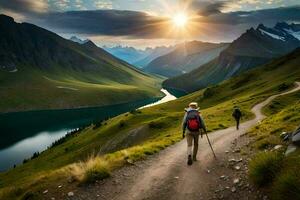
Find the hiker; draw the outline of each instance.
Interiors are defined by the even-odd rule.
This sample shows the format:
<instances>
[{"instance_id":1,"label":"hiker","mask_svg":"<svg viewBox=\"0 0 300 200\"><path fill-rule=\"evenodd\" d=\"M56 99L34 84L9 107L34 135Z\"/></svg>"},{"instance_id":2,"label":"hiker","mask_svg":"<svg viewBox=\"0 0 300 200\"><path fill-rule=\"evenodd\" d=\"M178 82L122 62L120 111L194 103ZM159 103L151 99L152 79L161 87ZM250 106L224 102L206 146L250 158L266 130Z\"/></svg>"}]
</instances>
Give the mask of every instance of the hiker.
<instances>
[{"instance_id":1,"label":"hiker","mask_svg":"<svg viewBox=\"0 0 300 200\"><path fill-rule=\"evenodd\" d=\"M197 161L197 157L196 159L198 148L198 143L200 132L202 138L202 128L206 133L206 129L205 124L203 119L200 115L198 105L196 102L191 102L193 103L190 103L188 108L185 109L185 114L183 120L183 138L185 137L185 133L186 131L187 149L188 160L187 164L190 165L194 162L192 161ZM192 153L192 148L194 142L193 152L193 156Z\"/></svg>"},{"instance_id":2,"label":"hiker","mask_svg":"<svg viewBox=\"0 0 300 200\"><path fill-rule=\"evenodd\" d=\"M236 129L239 130L239 126L241 117L242 117L242 113L240 109L238 109L240 108L236 106L235 105L234 110L232 114L233 118L234 117L236 121Z\"/></svg>"}]
</instances>

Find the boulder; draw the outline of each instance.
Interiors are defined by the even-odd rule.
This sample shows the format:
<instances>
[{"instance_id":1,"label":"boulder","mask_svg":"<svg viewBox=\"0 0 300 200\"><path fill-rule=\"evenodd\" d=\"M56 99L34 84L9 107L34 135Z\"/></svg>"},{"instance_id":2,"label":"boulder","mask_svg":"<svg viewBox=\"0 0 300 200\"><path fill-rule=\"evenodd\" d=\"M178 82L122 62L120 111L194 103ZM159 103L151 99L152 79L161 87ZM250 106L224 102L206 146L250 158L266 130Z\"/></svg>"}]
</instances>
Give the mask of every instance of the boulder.
<instances>
[{"instance_id":1,"label":"boulder","mask_svg":"<svg viewBox=\"0 0 300 200\"><path fill-rule=\"evenodd\" d=\"M294 143L296 145L300 146L300 128L298 128L294 133L293 131L292 138L292 143Z\"/></svg>"},{"instance_id":2,"label":"boulder","mask_svg":"<svg viewBox=\"0 0 300 200\"><path fill-rule=\"evenodd\" d=\"M284 146L280 145L276 145L274 148L274 150L277 150L282 148Z\"/></svg>"},{"instance_id":3,"label":"boulder","mask_svg":"<svg viewBox=\"0 0 300 200\"><path fill-rule=\"evenodd\" d=\"M285 151L285 156L286 156L293 152L297 149L297 146L293 144L290 144L287 148L286 153Z\"/></svg>"}]
</instances>

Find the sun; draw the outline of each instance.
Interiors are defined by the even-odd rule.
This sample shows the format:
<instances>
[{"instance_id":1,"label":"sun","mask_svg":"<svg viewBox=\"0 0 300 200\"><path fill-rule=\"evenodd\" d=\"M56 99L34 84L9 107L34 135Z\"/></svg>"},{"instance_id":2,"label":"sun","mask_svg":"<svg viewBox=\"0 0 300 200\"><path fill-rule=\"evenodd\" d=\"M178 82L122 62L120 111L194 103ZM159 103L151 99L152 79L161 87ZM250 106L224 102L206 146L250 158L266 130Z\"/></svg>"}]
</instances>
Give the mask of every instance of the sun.
<instances>
[{"instance_id":1,"label":"sun","mask_svg":"<svg viewBox=\"0 0 300 200\"><path fill-rule=\"evenodd\" d=\"M178 13L180 14L177 14L172 18L174 25L180 28L181 28L185 27L188 21L188 19L186 15L187 14L182 13Z\"/></svg>"}]
</instances>

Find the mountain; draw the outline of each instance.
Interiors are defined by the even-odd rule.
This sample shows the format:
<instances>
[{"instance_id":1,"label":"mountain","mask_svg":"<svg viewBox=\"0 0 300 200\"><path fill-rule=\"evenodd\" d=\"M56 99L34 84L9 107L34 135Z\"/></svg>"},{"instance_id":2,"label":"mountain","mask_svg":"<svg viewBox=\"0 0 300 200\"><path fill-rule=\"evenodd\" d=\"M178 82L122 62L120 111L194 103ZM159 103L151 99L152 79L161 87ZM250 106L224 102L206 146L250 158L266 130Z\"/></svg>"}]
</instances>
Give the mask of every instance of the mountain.
<instances>
[{"instance_id":1,"label":"mountain","mask_svg":"<svg viewBox=\"0 0 300 200\"><path fill-rule=\"evenodd\" d=\"M84 40L81 39L75 36L74 36L70 37L69 41L70 40L77 43L82 44L83 44L89 41L88 39Z\"/></svg>"},{"instance_id":2,"label":"mountain","mask_svg":"<svg viewBox=\"0 0 300 200\"><path fill-rule=\"evenodd\" d=\"M98 47L91 41L81 44L76 43L61 37L56 34L31 24L25 23L16 23L13 18L4 15L0 15L0 75L1 87L0 94L1 98L0 107L0 112L41 109L72 108L90 106L97 106L121 103L156 97L161 95L159 89L158 79L142 72L125 62L115 57L104 50Z\"/></svg>"},{"instance_id":3,"label":"mountain","mask_svg":"<svg viewBox=\"0 0 300 200\"><path fill-rule=\"evenodd\" d=\"M104 46L103 48L108 52L117 57L131 64L137 61L142 57L144 56L143 51L141 50L136 49L132 47L128 47L118 46L110 47Z\"/></svg>"},{"instance_id":4,"label":"mountain","mask_svg":"<svg viewBox=\"0 0 300 200\"><path fill-rule=\"evenodd\" d=\"M228 47L228 44L224 43L219 44L199 42L200 41L193 41L178 45L173 51L165 55L161 56L157 58L151 62L145 67L145 71L157 74L168 77L172 77L186 73L210 61L218 56L221 51Z\"/></svg>"},{"instance_id":5,"label":"mountain","mask_svg":"<svg viewBox=\"0 0 300 200\"><path fill-rule=\"evenodd\" d=\"M248 30L237 39L230 44L229 47L220 53L219 57L204 65L203 65L189 73L166 80L162 85L166 88L170 88L180 90L187 92L192 92L209 85L218 83L231 77L268 62L275 58L279 57L288 53L300 46L299 33L300 30L299 25L293 24L288 24L283 22L281 23L277 23L272 29L260 24L256 29L252 28Z\"/></svg>"},{"instance_id":6,"label":"mountain","mask_svg":"<svg viewBox=\"0 0 300 200\"><path fill-rule=\"evenodd\" d=\"M142 58L132 64L141 68L145 68L149 63L160 56L164 55L170 52L175 49L175 46L167 46L169 47L163 46L157 46L159 47L151 48L146 48L145 53L145 54Z\"/></svg>"},{"instance_id":7,"label":"mountain","mask_svg":"<svg viewBox=\"0 0 300 200\"><path fill-rule=\"evenodd\" d=\"M104 49L113 55L135 66L139 68L143 68L149 64L152 60L173 50L175 48L172 46L168 47L164 46L161 46L153 48L149 48L149 47L144 50L137 49L133 47L125 47L121 46L109 47L104 46Z\"/></svg>"}]
</instances>

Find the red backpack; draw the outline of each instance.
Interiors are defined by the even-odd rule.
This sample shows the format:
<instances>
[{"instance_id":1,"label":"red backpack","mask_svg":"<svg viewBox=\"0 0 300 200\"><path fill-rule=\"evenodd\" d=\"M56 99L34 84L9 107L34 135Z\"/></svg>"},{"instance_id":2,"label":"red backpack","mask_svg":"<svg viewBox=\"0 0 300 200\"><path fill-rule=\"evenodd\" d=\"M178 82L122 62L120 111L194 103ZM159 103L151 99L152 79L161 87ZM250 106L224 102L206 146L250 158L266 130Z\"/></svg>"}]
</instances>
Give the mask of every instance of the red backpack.
<instances>
[{"instance_id":1,"label":"red backpack","mask_svg":"<svg viewBox=\"0 0 300 200\"><path fill-rule=\"evenodd\" d=\"M192 119L188 119L187 124L187 126L188 130L193 131L198 131L200 128L200 123L198 119L196 118L190 118Z\"/></svg>"}]
</instances>

